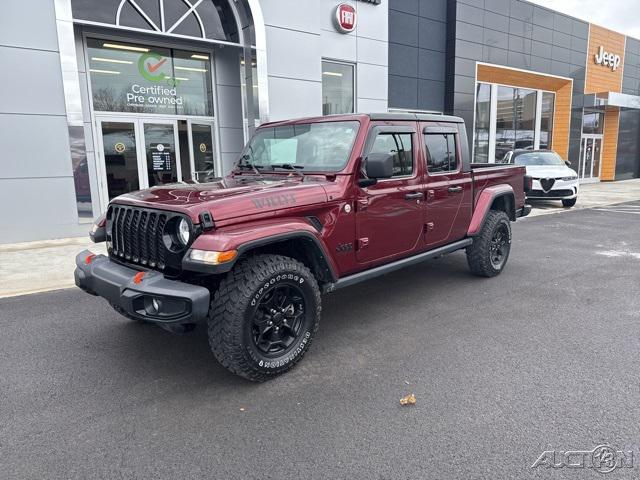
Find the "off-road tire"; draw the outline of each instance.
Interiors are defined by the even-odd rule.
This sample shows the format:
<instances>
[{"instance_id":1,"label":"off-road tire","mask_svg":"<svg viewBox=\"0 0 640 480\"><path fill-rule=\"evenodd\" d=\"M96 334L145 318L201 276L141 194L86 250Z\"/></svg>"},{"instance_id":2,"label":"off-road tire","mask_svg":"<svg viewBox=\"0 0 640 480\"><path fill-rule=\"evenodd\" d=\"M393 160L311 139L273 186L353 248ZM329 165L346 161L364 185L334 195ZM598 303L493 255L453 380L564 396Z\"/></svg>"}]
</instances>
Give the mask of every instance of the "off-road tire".
<instances>
[{"instance_id":1,"label":"off-road tire","mask_svg":"<svg viewBox=\"0 0 640 480\"><path fill-rule=\"evenodd\" d=\"M510 250L511 240L511 228L509 218L505 212L496 210L490 210L487 214L484 223L480 232L473 240L473 244L466 249L467 259L470 270L475 275L486 277L493 277L501 273L507 262ZM500 265L496 266L491 260L492 248L492 241L498 229L505 229L508 234L506 253Z\"/></svg>"},{"instance_id":2,"label":"off-road tire","mask_svg":"<svg viewBox=\"0 0 640 480\"><path fill-rule=\"evenodd\" d=\"M147 323L144 319L137 318L131 315L117 305L110 302L109 303L114 310L121 315L135 322L140 323Z\"/></svg>"},{"instance_id":3,"label":"off-road tire","mask_svg":"<svg viewBox=\"0 0 640 480\"><path fill-rule=\"evenodd\" d=\"M572 199L563 199L562 201L563 207L568 208L574 207L577 201L577 197L576 197Z\"/></svg>"},{"instance_id":4,"label":"off-road tire","mask_svg":"<svg viewBox=\"0 0 640 480\"><path fill-rule=\"evenodd\" d=\"M215 357L226 369L251 381L265 381L289 370L299 362L307 351L318 328L321 312L320 290L314 276L306 266L297 260L282 255L255 255L239 261L221 282L212 299L208 316L208 336L211 349ZM277 285L291 285L295 288L299 288L304 304L304 315L302 319L300 334L280 356L274 357L265 356L260 350L253 337L254 320L263 301L270 291L274 291Z\"/></svg>"}]
</instances>

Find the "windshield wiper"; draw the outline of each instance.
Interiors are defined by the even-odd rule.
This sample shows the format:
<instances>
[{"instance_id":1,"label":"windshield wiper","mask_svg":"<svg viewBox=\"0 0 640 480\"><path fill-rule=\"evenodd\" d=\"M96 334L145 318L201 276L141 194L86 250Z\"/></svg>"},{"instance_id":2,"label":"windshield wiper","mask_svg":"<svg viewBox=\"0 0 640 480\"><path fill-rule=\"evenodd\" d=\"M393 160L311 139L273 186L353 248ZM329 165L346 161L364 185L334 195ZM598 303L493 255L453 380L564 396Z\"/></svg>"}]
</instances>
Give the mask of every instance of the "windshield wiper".
<instances>
[{"instance_id":1,"label":"windshield wiper","mask_svg":"<svg viewBox=\"0 0 640 480\"><path fill-rule=\"evenodd\" d=\"M270 167L274 170L277 168L287 170L294 172L304 178L304 173L300 170L304 169L304 166L289 164L291 163L283 163L279 164L271 164Z\"/></svg>"},{"instance_id":2,"label":"windshield wiper","mask_svg":"<svg viewBox=\"0 0 640 480\"><path fill-rule=\"evenodd\" d=\"M262 176L262 174L259 170L259 168L263 168L262 166L258 166L249 161L251 157L250 156L249 154L245 154L247 155L243 155L237 165L237 168L242 169L249 169L256 173L258 176Z\"/></svg>"}]
</instances>

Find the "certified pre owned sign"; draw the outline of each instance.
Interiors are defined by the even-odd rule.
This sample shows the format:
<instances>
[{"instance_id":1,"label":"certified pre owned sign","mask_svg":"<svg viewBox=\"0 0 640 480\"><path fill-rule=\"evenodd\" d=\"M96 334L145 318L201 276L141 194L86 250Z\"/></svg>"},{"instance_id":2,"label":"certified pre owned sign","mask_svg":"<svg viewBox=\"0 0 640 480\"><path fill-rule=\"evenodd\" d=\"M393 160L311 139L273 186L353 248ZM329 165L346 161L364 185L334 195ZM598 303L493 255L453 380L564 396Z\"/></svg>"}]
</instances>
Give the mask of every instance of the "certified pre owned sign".
<instances>
[{"instance_id":1,"label":"certified pre owned sign","mask_svg":"<svg viewBox=\"0 0 640 480\"><path fill-rule=\"evenodd\" d=\"M357 16L356 9L352 6L345 3L341 3L335 8L334 17L334 24L337 30L342 33L349 33L355 30L357 22Z\"/></svg>"}]
</instances>

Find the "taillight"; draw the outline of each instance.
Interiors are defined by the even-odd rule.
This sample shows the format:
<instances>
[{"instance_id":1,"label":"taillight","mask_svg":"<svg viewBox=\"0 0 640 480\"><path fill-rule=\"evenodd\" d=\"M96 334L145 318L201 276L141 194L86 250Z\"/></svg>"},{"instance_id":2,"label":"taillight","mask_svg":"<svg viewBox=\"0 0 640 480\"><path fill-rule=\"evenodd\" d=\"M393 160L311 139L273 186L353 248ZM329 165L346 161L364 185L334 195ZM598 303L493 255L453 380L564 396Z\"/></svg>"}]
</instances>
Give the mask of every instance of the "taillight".
<instances>
[{"instance_id":1,"label":"taillight","mask_svg":"<svg viewBox=\"0 0 640 480\"><path fill-rule=\"evenodd\" d=\"M531 191L533 186L533 178L529 175L525 175L524 178L524 192L527 193Z\"/></svg>"}]
</instances>

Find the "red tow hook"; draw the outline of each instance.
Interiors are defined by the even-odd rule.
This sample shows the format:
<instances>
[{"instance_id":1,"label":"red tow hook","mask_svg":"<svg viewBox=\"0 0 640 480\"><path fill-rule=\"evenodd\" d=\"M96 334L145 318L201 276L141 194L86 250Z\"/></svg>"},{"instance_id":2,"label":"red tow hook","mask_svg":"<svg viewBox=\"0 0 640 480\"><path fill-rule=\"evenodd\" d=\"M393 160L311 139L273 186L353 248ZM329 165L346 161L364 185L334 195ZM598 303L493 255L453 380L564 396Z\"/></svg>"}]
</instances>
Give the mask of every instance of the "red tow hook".
<instances>
[{"instance_id":1,"label":"red tow hook","mask_svg":"<svg viewBox=\"0 0 640 480\"><path fill-rule=\"evenodd\" d=\"M95 256L95 254L90 254L85 257L85 264L87 265L91 264L92 261Z\"/></svg>"},{"instance_id":2,"label":"red tow hook","mask_svg":"<svg viewBox=\"0 0 640 480\"><path fill-rule=\"evenodd\" d=\"M138 272L133 278L133 282L136 284L140 284L145 274L145 272Z\"/></svg>"}]
</instances>

